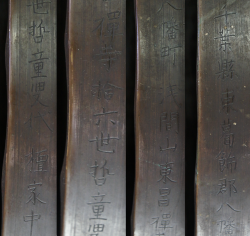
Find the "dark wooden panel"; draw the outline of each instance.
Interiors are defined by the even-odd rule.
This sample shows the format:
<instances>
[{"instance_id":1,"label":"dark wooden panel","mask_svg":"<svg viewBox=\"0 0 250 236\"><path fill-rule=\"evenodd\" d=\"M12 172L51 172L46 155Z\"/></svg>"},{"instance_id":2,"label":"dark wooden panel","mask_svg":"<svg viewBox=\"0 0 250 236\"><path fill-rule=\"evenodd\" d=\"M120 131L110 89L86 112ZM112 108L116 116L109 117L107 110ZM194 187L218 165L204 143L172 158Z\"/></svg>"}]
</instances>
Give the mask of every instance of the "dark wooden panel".
<instances>
[{"instance_id":1,"label":"dark wooden panel","mask_svg":"<svg viewBox=\"0 0 250 236\"><path fill-rule=\"evenodd\" d=\"M125 235L125 132L125 96L126 92L125 69L125 61L126 57L125 44L126 33L125 26L125 1L119 0L102 1L76 0L68 2L68 19L66 39L66 47L68 74L68 94L69 98L68 109L68 130L67 147L64 166L62 174L63 204L62 235L66 236L87 235Z\"/></svg>"},{"instance_id":2,"label":"dark wooden panel","mask_svg":"<svg viewBox=\"0 0 250 236\"><path fill-rule=\"evenodd\" d=\"M196 212L197 220L196 231L198 236L207 235L231 235L244 236L249 235L249 222L250 190L249 179L250 175L249 168L250 111L249 102L250 96L249 65L250 61L249 40L250 19L249 18L250 2L246 0L238 1L219 1L199 1L198 14L199 21L198 34L199 43L198 48L198 147L197 178L197 205Z\"/></svg>"},{"instance_id":3,"label":"dark wooden panel","mask_svg":"<svg viewBox=\"0 0 250 236\"><path fill-rule=\"evenodd\" d=\"M56 159L56 0L43 1L31 0L24 1L14 0L9 0L9 25L7 54L8 72L8 120L7 135L3 182L4 190L3 222L2 235L6 236L13 235L35 235L39 236L50 235L56 235Z\"/></svg>"},{"instance_id":4,"label":"dark wooden panel","mask_svg":"<svg viewBox=\"0 0 250 236\"><path fill-rule=\"evenodd\" d=\"M160 235L185 235L185 170L184 153L185 131L185 85L184 74L185 70L184 57L185 48L184 37L184 1L180 0L176 1L151 1L136 0L137 36L137 82L136 105L136 114L135 118L136 126L136 172L135 195L133 223L133 236L141 235L145 236Z\"/></svg>"}]
</instances>

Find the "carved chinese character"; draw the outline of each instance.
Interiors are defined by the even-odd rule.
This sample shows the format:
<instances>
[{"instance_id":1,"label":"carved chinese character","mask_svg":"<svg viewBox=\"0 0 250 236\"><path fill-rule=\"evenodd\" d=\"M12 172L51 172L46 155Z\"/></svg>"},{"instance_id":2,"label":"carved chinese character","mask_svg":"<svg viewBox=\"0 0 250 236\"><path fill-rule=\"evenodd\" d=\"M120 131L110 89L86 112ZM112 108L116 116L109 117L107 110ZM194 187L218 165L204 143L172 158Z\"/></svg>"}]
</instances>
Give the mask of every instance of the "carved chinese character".
<instances>
[{"instance_id":1,"label":"carved chinese character","mask_svg":"<svg viewBox=\"0 0 250 236\"><path fill-rule=\"evenodd\" d=\"M106 177L110 175L114 175L114 173L110 173L109 169L107 167L106 169L107 160L104 160L104 164L99 168L101 170L98 170L99 165L98 165L96 160L95 163L95 164L89 167L94 170L92 171L94 172L90 172L90 173L94 179L95 180L95 184L99 186L100 186L104 185L106 181ZM100 174L98 173L101 172Z\"/></svg>"},{"instance_id":2,"label":"carved chinese character","mask_svg":"<svg viewBox=\"0 0 250 236\"><path fill-rule=\"evenodd\" d=\"M231 156L231 151L227 156L227 153L222 151L215 157L220 159L218 159L220 171L222 172L226 169L230 170L231 174L233 170L236 170L237 162L235 156Z\"/></svg>"},{"instance_id":3,"label":"carved chinese character","mask_svg":"<svg viewBox=\"0 0 250 236\"><path fill-rule=\"evenodd\" d=\"M158 201L158 206L163 207L167 207L169 204L168 194L169 196L171 191L169 188L161 188L159 191L161 199L159 200Z\"/></svg>"},{"instance_id":4,"label":"carved chinese character","mask_svg":"<svg viewBox=\"0 0 250 236\"><path fill-rule=\"evenodd\" d=\"M91 89L92 96L96 97L99 101L102 97L103 96L105 100L111 100L113 97L114 93L116 89L121 90L123 89L115 85L109 83L103 84L102 85L100 81L99 80L98 84L94 85L92 85L92 91Z\"/></svg>"},{"instance_id":5,"label":"carved chinese character","mask_svg":"<svg viewBox=\"0 0 250 236\"><path fill-rule=\"evenodd\" d=\"M234 232L236 228L236 224L235 224L233 219L231 219L231 216L228 220L224 220L218 221L217 225L221 226L220 227L220 233L223 233L224 231L225 235L228 235L226 234L230 235L234 234Z\"/></svg>"},{"instance_id":6,"label":"carved chinese character","mask_svg":"<svg viewBox=\"0 0 250 236\"><path fill-rule=\"evenodd\" d=\"M231 147L233 147L234 141L234 135L235 134L231 133L231 126L230 121L228 118L227 123L224 119L224 123L221 124L223 134L222 136L224 140L224 145Z\"/></svg>"},{"instance_id":7,"label":"carved chinese character","mask_svg":"<svg viewBox=\"0 0 250 236\"><path fill-rule=\"evenodd\" d=\"M29 33L32 37L33 35L34 42L37 43L42 43L43 39L44 32L45 33L47 33L51 31L46 31L46 28L42 26L43 22L42 18L41 21L39 24L34 23L36 22L34 21L33 20L32 26L29 27L30 30Z\"/></svg>"},{"instance_id":8,"label":"carved chinese character","mask_svg":"<svg viewBox=\"0 0 250 236\"><path fill-rule=\"evenodd\" d=\"M97 151L105 153L115 153L115 152L114 148L113 150L105 150L99 148L101 147L108 146L110 144L110 140L119 140L119 138L117 137L110 137L109 133L107 137L104 137L103 132L101 132L101 138L96 137L96 139L89 140L89 142L96 142L96 145Z\"/></svg>"},{"instance_id":9,"label":"carved chinese character","mask_svg":"<svg viewBox=\"0 0 250 236\"><path fill-rule=\"evenodd\" d=\"M177 144L174 145L176 146L170 147L169 144L169 140L167 137L167 144L165 148L162 148L160 145L160 150L161 152L164 151L170 150L175 151L177 148Z\"/></svg>"},{"instance_id":10,"label":"carved chinese character","mask_svg":"<svg viewBox=\"0 0 250 236\"><path fill-rule=\"evenodd\" d=\"M40 100L40 94L36 94L32 96L36 99L35 100L33 103L32 105L31 103L31 107L35 106L37 103L45 107L49 107L47 105L43 104Z\"/></svg>"},{"instance_id":11,"label":"carved chinese character","mask_svg":"<svg viewBox=\"0 0 250 236\"><path fill-rule=\"evenodd\" d=\"M48 114L42 114L39 112L38 111L38 116L34 116L33 118L33 114L32 112L29 118L24 124L28 124L30 129L34 128L33 127L33 119L41 118L41 119L46 127L52 132L54 131L50 128L50 127L46 121L44 117Z\"/></svg>"},{"instance_id":12,"label":"carved chinese character","mask_svg":"<svg viewBox=\"0 0 250 236\"><path fill-rule=\"evenodd\" d=\"M121 14L121 11L113 11L115 12L111 12L107 14L109 20L119 19Z\"/></svg>"},{"instance_id":13,"label":"carved chinese character","mask_svg":"<svg viewBox=\"0 0 250 236\"><path fill-rule=\"evenodd\" d=\"M91 197L94 199L94 202L90 202L86 204L93 206L92 207L92 210L94 214L95 218L90 218L90 220L107 220L106 218L102 218L100 217L104 211L105 209L105 204L109 204L112 202L104 202L103 200L106 195L104 194L100 194L98 191L98 194ZM93 231L96 232L98 231Z\"/></svg>"},{"instance_id":14,"label":"carved chinese character","mask_svg":"<svg viewBox=\"0 0 250 236\"><path fill-rule=\"evenodd\" d=\"M160 223L159 225L159 221L160 217L151 218L154 220L156 220L149 225L154 225L155 223L155 229L161 229L165 230L170 228L174 228L171 226L170 227L171 214L162 214L162 218Z\"/></svg>"},{"instance_id":15,"label":"carved chinese character","mask_svg":"<svg viewBox=\"0 0 250 236\"><path fill-rule=\"evenodd\" d=\"M222 110L228 115L232 109L234 111L236 110L233 108L234 98L234 92L233 90L229 91L227 88L226 91L222 93L222 99L221 97L222 106Z\"/></svg>"},{"instance_id":16,"label":"carved chinese character","mask_svg":"<svg viewBox=\"0 0 250 236\"><path fill-rule=\"evenodd\" d=\"M32 202L33 205L36 205L37 200L38 201L43 204L46 204L46 202L41 200L39 197L40 193L37 193L36 190L37 187L42 186L42 183L36 183L34 179L34 183L28 185L28 190L30 191L30 195L28 201L26 203Z\"/></svg>"},{"instance_id":17,"label":"carved chinese character","mask_svg":"<svg viewBox=\"0 0 250 236\"><path fill-rule=\"evenodd\" d=\"M230 38L231 37L235 37L235 34L231 34L230 31L231 30L226 29L222 29L219 33L220 36L218 37L213 38L215 39L219 39L220 41L220 45L219 50L221 50L225 52L226 54L228 50L231 50L231 43L229 42Z\"/></svg>"},{"instance_id":18,"label":"carved chinese character","mask_svg":"<svg viewBox=\"0 0 250 236\"><path fill-rule=\"evenodd\" d=\"M121 51L118 51L114 50L112 45L111 45L107 47L106 43L105 45L102 49L100 53L101 54L97 54L95 55L100 57L99 61L100 60L103 64L103 65L107 67L107 70L110 70L111 67L114 62L118 59L118 55L121 55Z\"/></svg>"},{"instance_id":19,"label":"carved chinese character","mask_svg":"<svg viewBox=\"0 0 250 236\"><path fill-rule=\"evenodd\" d=\"M168 112L163 112L160 117L160 131L164 130L169 131L173 128L173 125L175 125L175 131L178 135L179 131L179 114L178 112L174 112L166 113Z\"/></svg>"},{"instance_id":20,"label":"carved chinese character","mask_svg":"<svg viewBox=\"0 0 250 236\"><path fill-rule=\"evenodd\" d=\"M51 1L47 0L32 0L32 3L26 6L31 7L29 6L33 7L33 12L36 14L48 14L49 7L51 3Z\"/></svg>"},{"instance_id":21,"label":"carved chinese character","mask_svg":"<svg viewBox=\"0 0 250 236\"><path fill-rule=\"evenodd\" d=\"M45 84L46 86L45 81L42 82L37 82L34 84L32 84L31 92L41 92L45 90Z\"/></svg>"},{"instance_id":22,"label":"carved chinese character","mask_svg":"<svg viewBox=\"0 0 250 236\"><path fill-rule=\"evenodd\" d=\"M95 233L96 232L103 232L105 227L105 225L103 224L94 224L93 228L93 232ZM90 225L89 229L89 233L91 231L92 225ZM92 234L90 235L93 236L97 235L98 236L98 234Z\"/></svg>"},{"instance_id":23,"label":"carved chinese character","mask_svg":"<svg viewBox=\"0 0 250 236\"><path fill-rule=\"evenodd\" d=\"M169 3L170 2L166 0L162 0L162 5L161 6L157 12L158 13L163 9L165 4L169 5L172 9L177 10L183 10L179 8L178 8L173 5Z\"/></svg>"},{"instance_id":24,"label":"carved chinese character","mask_svg":"<svg viewBox=\"0 0 250 236\"><path fill-rule=\"evenodd\" d=\"M34 214L33 210L32 212L31 210L31 215L29 215L23 216L24 223L25 222L31 222L30 232L30 236L34 235L33 234L33 227L34 221L38 221L41 217L42 216L38 214Z\"/></svg>"},{"instance_id":25,"label":"carved chinese character","mask_svg":"<svg viewBox=\"0 0 250 236\"><path fill-rule=\"evenodd\" d=\"M101 117L104 116L114 114L118 114L118 112L116 111L110 111L106 112L105 108L103 108L103 112L101 113L94 114L94 116L98 118L98 120L96 124L97 125L99 125L101 120ZM117 123L115 121L111 119L110 122L114 125Z\"/></svg>"},{"instance_id":26,"label":"carved chinese character","mask_svg":"<svg viewBox=\"0 0 250 236\"><path fill-rule=\"evenodd\" d=\"M44 52L45 51L41 51L37 50L37 53L32 54L33 57L34 55L34 58L35 59L28 62L33 64L33 68L34 70L35 76L31 77L32 79L37 78L43 77L47 77L46 75L42 75L42 71L44 68L44 60L48 60L50 58L43 58L42 56Z\"/></svg>"},{"instance_id":27,"label":"carved chinese character","mask_svg":"<svg viewBox=\"0 0 250 236\"><path fill-rule=\"evenodd\" d=\"M165 34L169 35L168 36L168 39L175 39L176 37L176 33L179 29L178 30L178 25L175 20L173 16L170 21L165 22L162 24L163 30L163 38L165 38Z\"/></svg>"},{"instance_id":28,"label":"carved chinese character","mask_svg":"<svg viewBox=\"0 0 250 236\"><path fill-rule=\"evenodd\" d=\"M214 17L215 20L221 18L225 17L225 22L226 28L228 24L228 20L229 16L237 14L235 13L237 12L232 12L228 13L228 12L225 8L225 13L218 16Z\"/></svg>"},{"instance_id":29,"label":"carved chinese character","mask_svg":"<svg viewBox=\"0 0 250 236\"><path fill-rule=\"evenodd\" d=\"M223 80L221 81L229 80L233 80L234 76L234 72L233 68L234 64L234 61L230 60L230 61L226 59L225 59L220 62L219 63L219 72L218 72L215 74L219 76L216 78Z\"/></svg>"},{"instance_id":30,"label":"carved chinese character","mask_svg":"<svg viewBox=\"0 0 250 236\"><path fill-rule=\"evenodd\" d=\"M234 184L235 184L235 179L229 180L228 180L224 178L225 179L220 179L219 181L221 182L217 185L220 186L220 189L218 193L217 194L217 195L221 193L221 194L225 194L223 193L227 192L228 188L227 187L227 182L229 186L229 193L231 198L232 191L233 193L237 193L237 190Z\"/></svg>"},{"instance_id":31,"label":"carved chinese character","mask_svg":"<svg viewBox=\"0 0 250 236\"><path fill-rule=\"evenodd\" d=\"M217 211L218 212L222 209L224 205L225 205L233 211L236 212L242 212L240 210L236 210L233 206L226 202L227 203L221 204L221 205Z\"/></svg>"},{"instance_id":32,"label":"carved chinese character","mask_svg":"<svg viewBox=\"0 0 250 236\"><path fill-rule=\"evenodd\" d=\"M48 154L43 154L48 151L47 150L47 149L39 151L34 153L34 151L33 147L31 153L28 154L24 157L29 157L29 162L28 160L27 166L31 164L30 171L39 172L45 172L48 170L44 170L44 166L48 159Z\"/></svg>"},{"instance_id":33,"label":"carved chinese character","mask_svg":"<svg viewBox=\"0 0 250 236\"><path fill-rule=\"evenodd\" d=\"M178 48L182 48L182 46L178 46L172 47L171 48L168 46L166 47L162 47L161 53L161 57L165 57L170 55L170 53L173 53L173 63L171 64L175 65L176 59L176 54L175 56L176 52L177 47Z\"/></svg>"},{"instance_id":34,"label":"carved chinese character","mask_svg":"<svg viewBox=\"0 0 250 236\"><path fill-rule=\"evenodd\" d=\"M172 179L171 178L170 176L172 172L172 167L173 169L174 163L172 162L166 162L165 164L161 164L160 166L161 168L160 173L161 177L157 182L163 181L161 182L166 183L167 183L167 179L168 180L171 182L177 182Z\"/></svg>"}]
</instances>

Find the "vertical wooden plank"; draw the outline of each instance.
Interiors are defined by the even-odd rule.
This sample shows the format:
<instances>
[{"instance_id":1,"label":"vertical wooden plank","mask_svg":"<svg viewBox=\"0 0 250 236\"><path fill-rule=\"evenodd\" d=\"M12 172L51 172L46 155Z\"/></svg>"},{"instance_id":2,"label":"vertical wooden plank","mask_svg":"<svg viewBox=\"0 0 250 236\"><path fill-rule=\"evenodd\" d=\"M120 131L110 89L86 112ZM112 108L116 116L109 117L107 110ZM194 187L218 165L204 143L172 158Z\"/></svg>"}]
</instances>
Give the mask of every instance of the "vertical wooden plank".
<instances>
[{"instance_id":1,"label":"vertical wooden plank","mask_svg":"<svg viewBox=\"0 0 250 236\"><path fill-rule=\"evenodd\" d=\"M250 200L249 169L250 111L249 102L250 96L249 65L250 61L249 40L250 21L249 16L250 2L246 0L236 1L223 0L213 1L203 1L198 1L199 18L198 35L199 42L198 47L198 149L197 178L196 235L200 236L229 235L245 236L249 234L249 208Z\"/></svg>"},{"instance_id":2,"label":"vertical wooden plank","mask_svg":"<svg viewBox=\"0 0 250 236\"><path fill-rule=\"evenodd\" d=\"M63 197L63 204L62 235L66 236L89 235L105 235L109 236L118 235L125 236L125 112L125 100L126 88L125 76L126 42L125 15L125 0L102 0L92 1L68 0L68 13L66 41L68 76L68 135L64 169L62 173Z\"/></svg>"},{"instance_id":3,"label":"vertical wooden plank","mask_svg":"<svg viewBox=\"0 0 250 236\"><path fill-rule=\"evenodd\" d=\"M185 7L184 0L172 1L136 0L136 7L137 35L137 81L136 104L136 114L135 118L136 126L136 175L133 226L133 235L137 236L140 235L148 236L157 235L185 235L185 163L184 159L185 125L185 83L184 74L185 70L184 57L185 48L184 37L184 11Z\"/></svg>"},{"instance_id":4,"label":"vertical wooden plank","mask_svg":"<svg viewBox=\"0 0 250 236\"><path fill-rule=\"evenodd\" d=\"M8 58L8 121L3 183L4 189L3 223L2 236L17 235L28 235L32 236L56 235L56 159L56 0L39 1L37 0L27 0L23 1L15 0L9 0L9 19L8 44L7 52Z\"/></svg>"}]
</instances>

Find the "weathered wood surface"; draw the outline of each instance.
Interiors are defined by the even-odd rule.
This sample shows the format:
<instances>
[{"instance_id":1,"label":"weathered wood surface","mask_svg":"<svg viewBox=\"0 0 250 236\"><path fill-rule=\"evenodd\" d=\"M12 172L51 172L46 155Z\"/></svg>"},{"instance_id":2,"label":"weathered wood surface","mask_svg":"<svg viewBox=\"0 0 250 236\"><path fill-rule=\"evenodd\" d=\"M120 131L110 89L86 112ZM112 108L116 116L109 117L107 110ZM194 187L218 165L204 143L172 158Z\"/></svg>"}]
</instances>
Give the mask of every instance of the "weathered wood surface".
<instances>
[{"instance_id":1,"label":"weathered wood surface","mask_svg":"<svg viewBox=\"0 0 250 236\"><path fill-rule=\"evenodd\" d=\"M3 213L2 236L12 236L28 235L32 236L56 235L57 206L56 201L56 122L56 6L56 0L41 1L33 0L22 1L16 0L9 0L9 27L7 43L8 84L7 88L8 92L8 120L6 148L3 177L3 196L4 200Z\"/></svg>"},{"instance_id":2,"label":"weathered wood surface","mask_svg":"<svg viewBox=\"0 0 250 236\"><path fill-rule=\"evenodd\" d=\"M136 7L137 39L137 71L136 114L135 118L136 126L136 176L134 206L133 225L133 235L138 236L167 235L185 235L185 169L184 152L185 130L185 85L184 74L185 70L184 55L185 50L184 35L184 12L185 6L183 0L174 1L136 0Z\"/></svg>"},{"instance_id":3,"label":"weathered wood surface","mask_svg":"<svg viewBox=\"0 0 250 236\"><path fill-rule=\"evenodd\" d=\"M125 211L125 101L126 88L125 65L126 54L125 0L112 0L108 1L102 0L92 1L68 0L68 14L66 36L66 46L68 77L68 128L67 147L63 172L61 177L62 181L63 206L62 229L62 236L93 235L108 236L125 235L125 224L126 220Z\"/></svg>"},{"instance_id":4,"label":"weathered wood surface","mask_svg":"<svg viewBox=\"0 0 250 236\"><path fill-rule=\"evenodd\" d=\"M230 235L245 236L249 235L250 226L249 222L250 192L249 180L250 176L249 167L250 147L250 108L249 104L250 96L250 83L249 79L250 71L250 46L249 42L250 22L249 14L250 4L249 0L235 1L203 1L199 0L198 17L199 21L198 32L199 41L198 50L198 148L197 177L196 236Z\"/></svg>"}]
</instances>

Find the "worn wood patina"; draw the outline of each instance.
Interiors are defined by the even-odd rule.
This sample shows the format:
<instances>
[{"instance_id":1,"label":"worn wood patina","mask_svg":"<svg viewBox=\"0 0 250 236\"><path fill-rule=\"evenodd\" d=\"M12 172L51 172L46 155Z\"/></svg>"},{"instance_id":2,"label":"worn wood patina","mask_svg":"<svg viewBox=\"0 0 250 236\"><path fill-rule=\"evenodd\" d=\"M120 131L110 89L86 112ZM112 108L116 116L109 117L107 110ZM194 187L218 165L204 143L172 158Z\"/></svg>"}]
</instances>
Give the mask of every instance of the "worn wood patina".
<instances>
[{"instance_id":1,"label":"worn wood patina","mask_svg":"<svg viewBox=\"0 0 250 236\"><path fill-rule=\"evenodd\" d=\"M198 5L198 17L199 21L198 30L198 124L198 142L197 179L196 236L232 235L243 236L249 235L250 226L249 222L250 188L249 182L250 174L249 170L250 144L250 108L249 104L250 96L250 83L249 79L250 71L250 52L249 47L250 17L249 19L250 4L248 0L237 1L233 0L203 1L199 0Z\"/></svg>"},{"instance_id":2,"label":"worn wood patina","mask_svg":"<svg viewBox=\"0 0 250 236\"><path fill-rule=\"evenodd\" d=\"M136 128L136 175L134 205L133 226L133 236L172 235L185 236L185 170L184 153L185 131L185 85L184 74L185 70L184 55L185 51L184 34L184 16L185 6L183 0L174 1L154 0L136 0L136 7L137 39L137 67L136 112L135 118Z\"/></svg>"},{"instance_id":3,"label":"worn wood patina","mask_svg":"<svg viewBox=\"0 0 250 236\"><path fill-rule=\"evenodd\" d=\"M6 147L6 151L4 163L3 182L3 213L2 236L12 236L28 235L33 236L56 235L56 222L57 218L56 203L56 194L57 190L56 185L56 130L56 0L41 1L33 0L9 0L9 27L6 52L7 58L8 72L8 121Z\"/></svg>"},{"instance_id":4,"label":"worn wood patina","mask_svg":"<svg viewBox=\"0 0 250 236\"><path fill-rule=\"evenodd\" d=\"M126 90L125 63L126 56L125 0L102 0L92 1L68 0L68 14L66 36L66 46L68 77L68 117L67 146L63 171L61 176L63 205L62 230L62 236L94 235L107 236L125 236L125 224L126 220L125 211L125 99Z\"/></svg>"}]
</instances>

